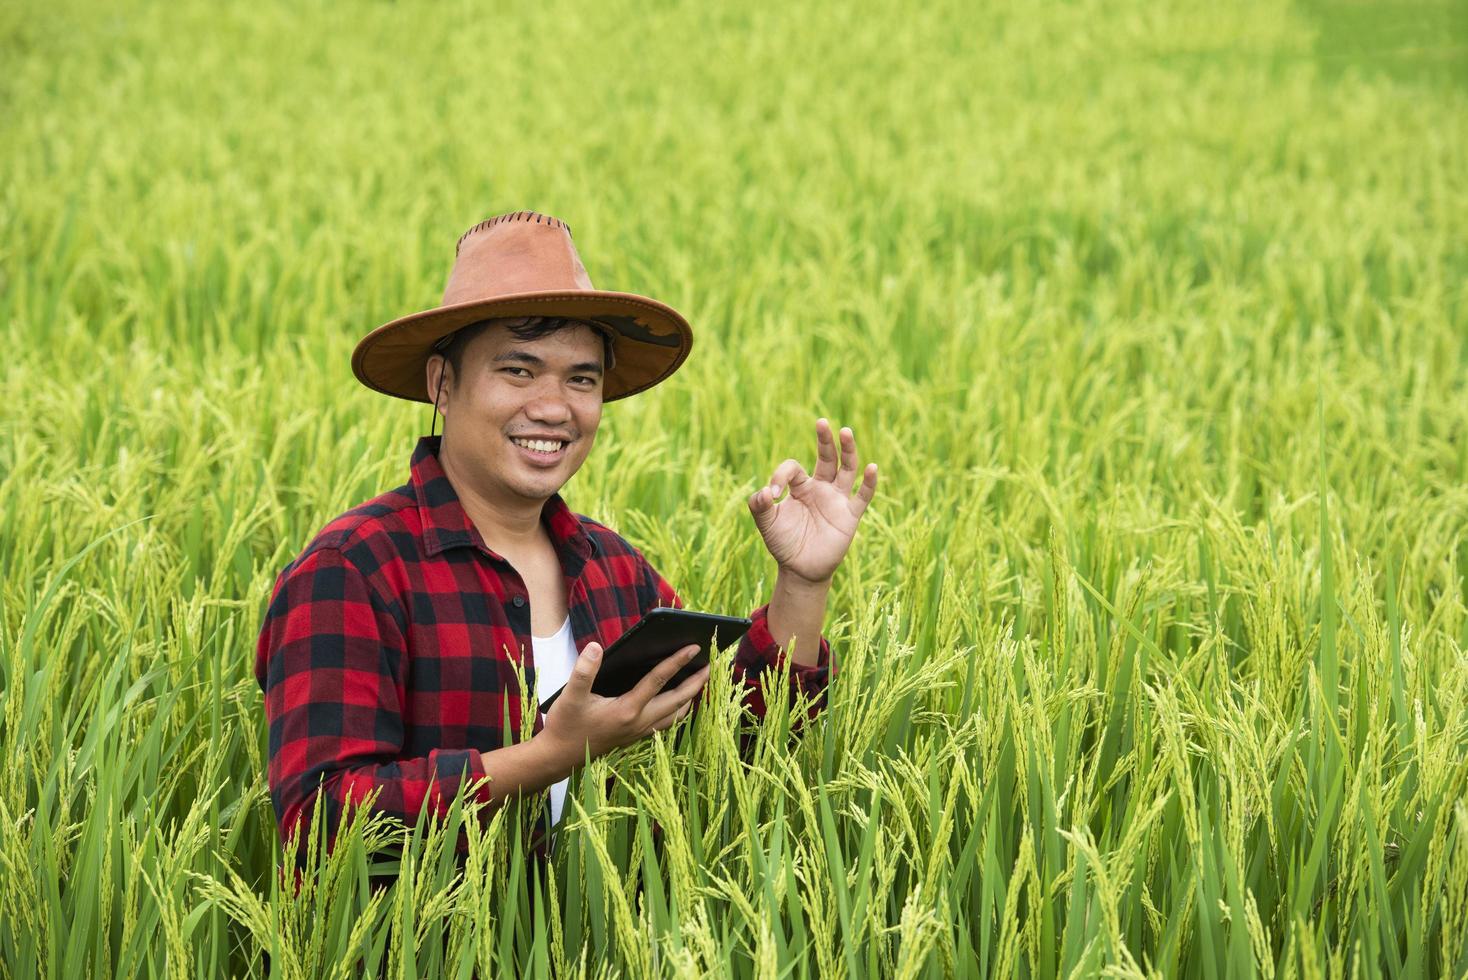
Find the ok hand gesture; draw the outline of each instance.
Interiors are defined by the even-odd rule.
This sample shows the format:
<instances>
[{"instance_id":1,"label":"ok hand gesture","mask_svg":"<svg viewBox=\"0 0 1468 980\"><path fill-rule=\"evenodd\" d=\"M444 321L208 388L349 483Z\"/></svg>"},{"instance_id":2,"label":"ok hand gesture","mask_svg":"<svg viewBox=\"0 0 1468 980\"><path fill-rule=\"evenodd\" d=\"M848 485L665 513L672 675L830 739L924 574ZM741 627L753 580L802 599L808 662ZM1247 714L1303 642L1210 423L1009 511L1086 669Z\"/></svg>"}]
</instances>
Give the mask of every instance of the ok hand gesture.
<instances>
[{"instance_id":1,"label":"ok hand gesture","mask_svg":"<svg viewBox=\"0 0 1468 980\"><path fill-rule=\"evenodd\" d=\"M776 467L768 484L749 497L748 505L765 544L781 570L812 583L827 582L846 555L862 515L873 498L877 483L877 464L867 464L856 494L852 496L859 465L855 438L849 427L840 429L840 457L838 466L837 445L828 420L817 419L818 460L814 472L809 475L796 459L786 459ZM787 485L790 493L783 499L778 499Z\"/></svg>"}]
</instances>

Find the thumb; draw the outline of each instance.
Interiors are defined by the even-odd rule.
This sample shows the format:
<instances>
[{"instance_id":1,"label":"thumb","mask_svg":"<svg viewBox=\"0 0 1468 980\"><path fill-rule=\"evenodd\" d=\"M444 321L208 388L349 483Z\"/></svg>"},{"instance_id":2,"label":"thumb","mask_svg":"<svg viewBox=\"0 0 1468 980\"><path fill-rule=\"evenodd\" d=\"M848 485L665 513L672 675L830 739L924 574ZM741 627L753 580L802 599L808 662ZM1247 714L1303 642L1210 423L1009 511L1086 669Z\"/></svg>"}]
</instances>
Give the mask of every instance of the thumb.
<instances>
[{"instance_id":1,"label":"thumb","mask_svg":"<svg viewBox=\"0 0 1468 980\"><path fill-rule=\"evenodd\" d=\"M748 506L758 529L762 532L768 529L774 521L776 506L774 499L775 494L771 486L765 486L756 491L748 500Z\"/></svg>"},{"instance_id":2,"label":"thumb","mask_svg":"<svg viewBox=\"0 0 1468 980\"><path fill-rule=\"evenodd\" d=\"M589 694L599 669L603 651L600 643L592 642L585 646L578 656L566 685L567 693L579 698Z\"/></svg>"}]
</instances>

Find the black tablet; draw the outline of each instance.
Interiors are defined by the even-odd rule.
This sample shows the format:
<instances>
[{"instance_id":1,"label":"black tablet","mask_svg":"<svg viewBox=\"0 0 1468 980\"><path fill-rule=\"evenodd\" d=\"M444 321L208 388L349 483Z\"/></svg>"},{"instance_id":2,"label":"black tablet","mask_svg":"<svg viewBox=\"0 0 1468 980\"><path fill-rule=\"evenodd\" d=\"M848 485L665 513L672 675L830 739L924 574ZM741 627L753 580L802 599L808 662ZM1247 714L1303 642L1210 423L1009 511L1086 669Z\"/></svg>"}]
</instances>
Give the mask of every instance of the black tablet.
<instances>
[{"instance_id":1,"label":"black tablet","mask_svg":"<svg viewBox=\"0 0 1468 980\"><path fill-rule=\"evenodd\" d=\"M651 670L668 656L691 643L701 648L691 661L678 671L663 690L670 690L708 664L710 643L722 648L737 642L753 624L749 618L724 616L660 606L650 611L605 650L592 692L605 697L616 697L629 691ZM541 702L540 710L547 713L563 688Z\"/></svg>"}]
</instances>

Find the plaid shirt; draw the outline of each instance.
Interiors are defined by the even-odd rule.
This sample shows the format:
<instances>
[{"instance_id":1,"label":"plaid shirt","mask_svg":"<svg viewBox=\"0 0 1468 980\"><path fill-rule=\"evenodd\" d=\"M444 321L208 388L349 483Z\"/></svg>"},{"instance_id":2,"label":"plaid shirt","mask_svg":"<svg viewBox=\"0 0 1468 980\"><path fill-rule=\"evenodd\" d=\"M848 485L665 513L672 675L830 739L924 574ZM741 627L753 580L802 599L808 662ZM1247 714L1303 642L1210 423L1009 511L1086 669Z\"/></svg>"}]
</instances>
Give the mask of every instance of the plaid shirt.
<instances>
[{"instance_id":1,"label":"plaid shirt","mask_svg":"<svg viewBox=\"0 0 1468 980\"><path fill-rule=\"evenodd\" d=\"M466 778L473 782L468 795L489 799L481 753L519 741L523 711L534 711L524 692L536 690L528 591L521 577L507 561L489 550L464 510L437 457L440 438L422 438L413 456L410 482L357 507L328 524L278 578L259 636L254 672L264 692L269 731L268 782L282 838L290 836L322 798L327 832L333 838L344 807L378 791L375 809L411 824L425 804L442 814ZM674 590L626 540L600 523L573 513L557 494L543 508L542 517L564 572L570 619L577 649L594 640L607 647L654 606L682 606ZM732 667L752 712L762 719L765 706L758 675L766 667L779 667L784 656L769 632L766 606L752 612L753 626L740 642ZM812 717L823 707L831 653L823 636L816 667L790 663L790 684L812 698ZM535 711L532 732L540 733L544 719Z\"/></svg>"}]
</instances>

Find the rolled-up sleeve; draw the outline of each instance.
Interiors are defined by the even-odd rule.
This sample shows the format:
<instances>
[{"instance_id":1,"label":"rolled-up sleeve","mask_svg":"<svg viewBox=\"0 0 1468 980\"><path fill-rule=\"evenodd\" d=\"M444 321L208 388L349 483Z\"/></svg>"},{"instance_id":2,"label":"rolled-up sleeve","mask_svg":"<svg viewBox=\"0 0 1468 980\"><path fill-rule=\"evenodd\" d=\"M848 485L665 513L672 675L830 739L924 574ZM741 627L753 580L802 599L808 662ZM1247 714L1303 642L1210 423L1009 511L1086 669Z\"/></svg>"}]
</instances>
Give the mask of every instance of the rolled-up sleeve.
<instances>
[{"instance_id":1,"label":"rolled-up sleeve","mask_svg":"<svg viewBox=\"0 0 1468 980\"><path fill-rule=\"evenodd\" d=\"M792 704L796 693L803 693L808 699L807 718L813 720L825 708L827 688L834 675L829 642L823 634L820 638L816 665L805 665L797 662L774 640L768 625L768 604L757 608L749 614L752 624L739 643L733 661L734 679L744 687L744 703L756 717L762 720L766 716L768 692L764 688L765 671L774 671L768 676L777 677L788 661L789 681L784 693ZM645 574L656 597L655 605L683 608L681 599L669 583L644 559Z\"/></svg>"},{"instance_id":2,"label":"rolled-up sleeve","mask_svg":"<svg viewBox=\"0 0 1468 980\"><path fill-rule=\"evenodd\" d=\"M422 757L402 758L407 651L403 626L356 566L339 549L323 548L312 551L288 568L278 580L258 639L255 670L264 694L268 731L268 784L283 841L308 824L314 809L320 804L328 841L333 841L345 808L370 802L371 809L411 824L425 806L443 814L466 778L471 781L470 795L488 800L488 785L478 750L435 750Z\"/></svg>"}]
</instances>

